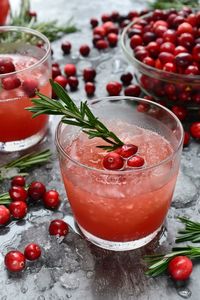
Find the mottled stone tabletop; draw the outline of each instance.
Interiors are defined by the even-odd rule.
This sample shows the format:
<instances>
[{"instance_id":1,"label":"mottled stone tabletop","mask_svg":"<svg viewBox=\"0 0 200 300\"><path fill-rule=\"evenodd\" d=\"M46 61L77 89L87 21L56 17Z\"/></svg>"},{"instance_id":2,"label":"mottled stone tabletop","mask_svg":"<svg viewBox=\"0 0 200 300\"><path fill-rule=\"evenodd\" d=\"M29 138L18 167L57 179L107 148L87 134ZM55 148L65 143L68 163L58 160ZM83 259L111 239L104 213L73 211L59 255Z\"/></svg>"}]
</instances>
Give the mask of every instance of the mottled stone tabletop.
<instances>
[{"instance_id":1,"label":"mottled stone tabletop","mask_svg":"<svg viewBox=\"0 0 200 300\"><path fill-rule=\"evenodd\" d=\"M72 231L64 240L51 239L48 234L48 227L50 220L70 216L71 212L60 176L54 143L54 132L57 120L52 118L47 137L36 149L49 147L53 153L53 160L44 166L33 170L28 177L28 183L36 179L46 183L48 189L57 188L63 200L61 206L57 212L46 210L39 206L31 209L24 221L13 222L5 228L0 228L0 300L62 300L66 299L77 300L154 300L167 299L174 300L185 298L200 300L200 265L195 265L190 281L180 286L175 285L166 275L153 279L144 275L145 266L142 257L147 253L166 251L172 248L175 232L181 226L175 218L179 215L184 215L198 220L200 215L199 191L200 179L200 149L199 144L192 142L188 148L183 150L181 168L172 205L166 221L166 230L160 241L158 238L142 249L128 252L113 252L100 249L90 244ZM70 61L76 63L79 71L80 83L78 91L73 93L73 98L79 100L85 98L81 71L85 66L94 65L98 73L96 79L97 83L96 96L106 96L105 84L109 79L118 80L122 72L130 69L119 47L99 56L98 52L94 51L88 59L79 58L78 49L82 42L91 44L91 32L89 22L90 17L100 17L102 13L117 10L124 15L131 9L139 9L145 6L145 1L117 0L94 0L90 1L82 0L50 0L46 1L34 0L32 4L32 9L37 11L40 20L57 18L62 23L72 16L76 24L82 31L66 36L62 40L71 40L73 47L71 56L63 57L60 46L61 40L55 42L52 46L54 52L53 59L63 65ZM33 241L40 244L44 248L42 257L37 263L29 264L26 270L19 274L10 274L4 269L3 258L6 252L15 248L22 250L24 246ZM0 154L0 162L7 160L16 155L4 155ZM0 193L8 188L9 183L5 182L0 188ZM12 7L17 7L19 0L11 0Z\"/></svg>"}]
</instances>

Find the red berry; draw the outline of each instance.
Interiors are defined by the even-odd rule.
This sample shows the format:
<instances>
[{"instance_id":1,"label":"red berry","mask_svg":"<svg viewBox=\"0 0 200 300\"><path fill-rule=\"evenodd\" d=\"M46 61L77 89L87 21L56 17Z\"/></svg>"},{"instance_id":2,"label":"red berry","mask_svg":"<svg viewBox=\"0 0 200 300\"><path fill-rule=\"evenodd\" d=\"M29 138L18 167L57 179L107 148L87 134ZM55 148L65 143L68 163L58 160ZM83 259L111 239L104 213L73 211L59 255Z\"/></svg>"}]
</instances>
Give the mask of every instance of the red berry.
<instances>
[{"instance_id":1,"label":"red berry","mask_svg":"<svg viewBox=\"0 0 200 300\"><path fill-rule=\"evenodd\" d=\"M9 209L12 216L16 219L21 219L25 217L27 213L27 204L25 202L21 201L16 201L12 202L9 206Z\"/></svg>"},{"instance_id":2,"label":"red berry","mask_svg":"<svg viewBox=\"0 0 200 300\"><path fill-rule=\"evenodd\" d=\"M85 57L89 55L90 51L90 47L86 44L85 44L83 45L79 48L79 50L80 54Z\"/></svg>"},{"instance_id":3,"label":"red berry","mask_svg":"<svg viewBox=\"0 0 200 300\"><path fill-rule=\"evenodd\" d=\"M46 192L45 193L43 197L43 202L45 206L46 207L50 209L53 209L58 208L59 204L60 206L60 198L59 193L55 190L50 190Z\"/></svg>"},{"instance_id":4,"label":"red berry","mask_svg":"<svg viewBox=\"0 0 200 300\"><path fill-rule=\"evenodd\" d=\"M144 58L142 62L145 64L150 66L153 67L155 66L155 62L154 59L148 56Z\"/></svg>"},{"instance_id":5,"label":"red berry","mask_svg":"<svg viewBox=\"0 0 200 300\"><path fill-rule=\"evenodd\" d=\"M200 139L200 122L196 122L192 123L192 124L190 128L190 132L191 134L194 138Z\"/></svg>"},{"instance_id":6,"label":"red berry","mask_svg":"<svg viewBox=\"0 0 200 300\"><path fill-rule=\"evenodd\" d=\"M109 44L111 47L115 47L117 45L118 41L118 35L114 33L109 33L107 37Z\"/></svg>"},{"instance_id":7,"label":"red berry","mask_svg":"<svg viewBox=\"0 0 200 300\"><path fill-rule=\"evenodd\" d=\"M147 50L144 49L142 50L135 51L135 55L136 59L141 60L139 61L143 61L144 58L148 56L149 56L149 54Z\"/></svg>"},{"instance_id":8,"label":"red berry","mask_svg":"<svg viewBox=\"0 0 200 300\"><path fill-rule=\"evenodd\" d=\"M192 13L187 17L186 21L188 21L186 22L193 26L196 26L197 24L197 18L195 14L193 13Z\"/></svg>"},{"instance_id":9,"label":"red berry","mask_svg":"<svg viewBox=\"0 0 200 300\"><path fill-rule=\"evenodd\" d=\"M179 45L180 45L188 49L189 49L193 46L194 42L194 38L192 34L188 33L183 33L178 39Z\"/></svg>"},{"instance_id":10,"label":"red berry","mask_svg":"<svg viewBox=\"0 0 200 300\"><path fill-rule=\"evenodd\" d=\"M29 16L29 17L33 18L31 17L36 18L37 18L37 13L34 11L28 11L27 13Z\"/></svg>"},{"instance_id":11,"label":"red berry","mask_svg":"<svg viewBox=\"0 0 200 300\"><path fill-rule=\"evenodd\" d=\"M154 30L155 34L159 37L163 37L164 33L166 32L168 28L166 26L162 25L158 25Z\"/></svg>"},{"instance_id":12,"label":"red berry","mask_svg":"<svg viewBox=\"0 0 200 300\"><path fill-rule=\"evenodd\" d=\"M199 68L197 66L191 65L190 66L189 65L185 71L185 74L190 75L199 75L200 71L199 73Z\"/></svg>"},{"instance_id":13,"label":"red berry","mask_svg":"<svg viewBox=\"0 0 200 300\"><path fill-rule=\"evenodd\" d=\"M175 44L176 42L177 37L176 32L175 30L169 29L168 30L164 32L163 36L163 40L166 42L170 42Z\"/></svg>"},{"instance_id":14,"label":"red berry","mask_svg":"<svg viewBox=\"0 0 200 300\"><path fill-rule=\"evenodd\" d=\"M27 79L23 81L22 86L22 87L26 94L30 97L34 97L35 95L35 93L38 88L38 81L36 79L30 78L31 79Z\"/></svg>"},{"instance_id":15,"label":"red berry","mask_svg":"<svg viewBox=\"0 0 200 300\"><path fill-rule=\"evenodd\" d=\"M76 66L73 64L66 64L64 68L64 70L65 74L69 77L70 76L75 76L76 74Z\"/></svg>"},{"instance_id":16,"label":"red berry","mask_svg":"<svg viewBox=\"0 0 200 300\"><path fill-rule=\"evenodd\" d=\"M173 64L174 60L174 55L168 52L161 52L158 57L160 61L162 64L167 64L165 63L172 62Z\"/></svg>"},{"instance_id":17,"label":"red berry","mask_svg":"<svg viewBox=\"0 0 200 300\"><path fill-rule=\"evenodd\" d=\"M133 75L129 72L127 73L125 73L121 75L120 80L122 81L123 85L129 85L131 82L133 78Z\"/></svg>"},{"instance_id":18,"label":"red berry","mask_svg":"<svg viewBox=\"0 0 200 300\"><path fill-rule=\"evenodd\" d=\"M10 212L7 208L6 206L2 205L0 205L0 225L5 225L10 219Z\"/></svg>"},{"instance_id":19,"label":"red berry","mask_svg":"<svg viewBox=\"0 0 200 300\"><path fill-rule=\"evenodd\" d=\"M139 103L137 106L137 111L140 112L145 112L149 110L149 105L145 103Z\"/></svg>"},{"instance_id":20,"label":"red berry","mask_svg":"<svg viewBox=\"0 0 200 300\"><path fill-rule=\"evenodd\" d=\"M118 148L118 149L115 150L115 153L117 153L124 158L127 158L135 154L136 154L137 150L138 152L138 147L136 145L130 144L124 144L123 146Z\"/></svg>"},{"instance_id":21,"label":"red berry","mask_svg":"<svg viewBox=\"0 0 200 300\"><path fill-rule=\"evenodd\" d=\"M11 76L9 77L3 78L2 81L2 87L6 90L11 90L17 88L21 85L21 83L20 79L15 76Z\"/></svg>"},{"instance_id":22,"label":"red berry","mask_svg":"<svg viewBox=\"0 0 200 300\"><path fill-rule=\"evenodd\" d=\"M98 26L94 28L93 31L93 35L99 35L103 38L106 34L106 30L102 27L104 26Z\"/></svg>"},{"instance_id":23,"label":"red berry","mask_svg":"<svg viewBox=\"0 0 200 300\"><path fill-rule=\"evenodd\" d=\"M90 23L92 27L93 28L97 27L99 22L98 21L96 18L91 18L90 21Z\"/></svg>"},{"instance_id":24,"label":"red berry","mask_svg":"<svg viewBox=\"0 0 200 300\"><path fill-rule=\"evenodd\" d=\"M130 40L130 45L133 50L136 46L141 45L142 45L143 41L141 36L136 34L132 36Z\"/></svg>"},{"instance_id":25,"label":"red berry","mask_svg":"<svg viewBox=\"0 0 200 300\"><path fill-rule=\"evenodd\" d=\"M109 82L106 86L107 91L110 96L118 96L120 93L122 88L122 84L116 81L111 81L113 82Z\"/></svg>"},{"instance_id":26,"label":"red berry","mask_svg":"<svg viewBox=\"0 0 200 300\"><path fill-rule=\"evenodd\" d=\"M127 96L138 97L140 95L141 91L140 87L137 85L134 84L130 85L124 89L124 95Z\"/></svg>"},{"instance_id":27,"label":"red berry","mask_svg":"<svg viewBox=\"0 0 200 300\"><path fill-rule=\"evenodd\" d=\"M10 188L9 193L10 197L12 200L13 201L23 201L25 202L27 198L27 191L21 186L14 186Z\"/></svg>"},{"instance_id":28,"label":"red berry","mask_svg":"<svg viewBox=\"0 0 200 300\"><path fill-rule=\"evenodd\" d=\"M64 54L69 54L71 50L71 43L67 41L66 41L62 43L61 46L62 50Z\"/></svg>"},{"instance_id":29,"label":"red berry","mask_svg":"<svg viewBox=\"0 0 200 300\"><path fill-rule=\"evenodd\" d=\"M179 46L176 47L174 51L174 54L175 56L179 54L180 53L185 53L183 52L187 53L189 51L184 47L179 45Z\"/></svg>"},{"instance_id":30,"label":"red berry","mask_svg":"<svg viewBox=\"0 0 200 300\"><path fill-rule=\"evenodd\" d=\"M90 96L94 95L95 89L96 89L94 83L92 82L86 82L85 87L85 91L88 96Z\"/></svg>"},{"instance_id":31,"label":"red berry","mask_svg":"<svg viewBox=\"0 0 200 300\"><path fill-rule=\"evenodd\" d=\"M167 42L163 43L160 47L160 52L168 52L173 54L175 49L175 45L173 43L169 42Z\"/></svg>"},{"instance_id":32,"label":"red berry","mask_svg":"<svg viewBox=\"0 0 200 300\"><path fill-rule=\"evenodd\" d=\"M107 41L102 39L100 40L98 40L95 45L97 49L101 50L106 49L107 49L109 45Z\"/></svg>"},{"instance_id":33,"label":"red berry","mask_svg":"<svg viewBox=\"0 0 200 300\"><path fill-rule=\"evenodd\" d=\"M37 260L41 255L41 249L38 244L30 243L32 244L30 244L25 247L24 254L25 258L31 261Z\"/></svg>"},{"instance_id":34,"label":"red berry","mask_svg":"<svg viewBox=\"0 0 200 300\"><path fill-rule=\"evenodd\" d=\"M57 219L52 221L51 222L49 227L49 231L50 235L66 236L68 234L69 230L68 224L62 220Z\"/></svg>"},{"instance_id":35,"label":"red berry","mask_svg":"<svg viewBox=\"0 0 200 300\"><path fill-rule=\"evenodd\" d=\"M13 177L11 183L12 186L19 186L24 187L25 185L25 178L22 176L18 175L18 176Z\"/></svg>"},{"instance_id":36,"label":"red berry","mask_svg":"<svg viewBox=\"0 0 200 300\"><path fill-rule=\"evenodd\" d=\"M111 20L111 16L108 14L103 14L101 17L102 22L106 22Z\"/></svg>"},{"instance_id":37,"label":"red berry","mask_svg":"<svg viewBox=\"0 0 200 300\"><path fill-rule=\"evenodd\" d=\"M192 271L193 267L192 261L186 256L177 256L171 260L168 265L168 271L171 277L175 280L187 280L189 277Z\"/></svg>"},{"instance_id":38,"label":"red berry","mask_svg":"<svg viewBox=\"0 0 200 300\"><path fill-rule=\"evenodd\" d=\"M56 77L61 75L61 71L59 67L60 66L52 66L52 77L53 79L56 78Z\"/></svg>"},{"instance_id":39,"label":"red berry","mask_svg":"<svg viewBox=\"0 0 200 300\"><path fill-rule=\"evenodd\" d=\"M9 271L14 272L22 271L25 267L25 263L26 263L24 254L19 251L13 250L15 251L11 251L6 254L4 261L6 267Z\"/></svg>"},{"instance_id":40,"label":"red berry","mask_svg":"<svg viewBox=\"0 0 200 300\"><path fill-rule=\"evenodd\" d=\"M155 33L147 31L147 32L144 33L142 39L143 37L143 43L146 45L151 42L154 41L155 41L156 37Z\"/></svg>"},{"instance_id":41,"label":"red berry","mask_svg":"<svg viewBox=\"0 0 200 300\"><path fill-rule=\"evenodd\" d=\"M191 54L187 53L179 53L179 54L175 56L175 62L178 67L182 67L185 68L187 67L192 63L193 59Z\"/></svg>"},{"instance_id":42,"label":"red berry","mask_svg":"<svg viewBox=\"0 0 200 300\"><path fill-rule=\"evenodd\" d=\"M187 109L181 106L174 106L172 107L172 111L178 118L178 119L182 121L186 118L187 114Z\"/></svg>"},{"instance_id":43,"label":"red berry","mask_svg":"<svg viewBox=\"0 0 200 300\"><path fill-rule=\"evenodd\" d=\"M200 103L200 93L196 93L198 94L194 94L192 98L193 101L199 105Z\"/></svg>"},{"instance_id":44,"label":"red berry","mask_svg":"<svg viewBox=\"0 0 200 300\"><path fill-rule=\"evenodd\" d=\"M105 169L112 170L117 170L122 169L123 165L124 165L124 161L122 157L117 153L113 152L111 152L107 154L103 159L102 164L103 162L103 166Z\"/></svg>"},{"instance_id":45,"label":"red berry","mask_svg":"<svg viewBox=\"0 0 200 300\"><path fill-rule=\"evenodd\" d=\"M192 53L193 59L198 62L200 62L200 44L198 44L193 48Z\"/></svg>"},{"instance_id":46,"label":"red berry","mask_svg":"<svg viewBox=\"0 0 200 300\"><path fill-rule=\"evenodd\" d=\"M175 73L176 71L176 65L174 63L170 62L169 62L165 64L164 63L163 69L164 71L171 72Z\"/></svg>"},{"instance_id":47,"label":"red berry","mask_svg":"<svg viewBox=\"0 0 200 300\"><path fill-rule=\"evenodd\" d=\"M15 71L15 67L11 59L7 58L2 59L1 57L0 62L0 74L3 74L10 73Z\"/></svg>"},{"instance_id":48,"label":"red berry","mask_svg":"<svg viewBox=\"0 0 200 300\"><path fill-rule=\"evenodd\" d=\"M186 146L188 146L190 138L190 136L189 132L186 132L185 130L184 135L184 140L183 144L184 148Z\"/></svg>"},{"instance_id":49,"label":"red berry","mask_svg":"<svg viewBox=\"0 0 200 300\"><path fill-rule=\"evenodd\" d=\"M65 88L68 82L66 78L67 77L62 76L64 75L60 75L54 78L54 82L58 83L59 84L64 88Z\"/></svg>"},{"instance_id":50,"label":"red berry","mask_svg":"<svg viewBox=\"0 0 200 300\"><path fill-rule=\"evenodd\" d=\"M70 87L70 89L71 91L75 91L77 89L79 82L77 78L78 77L73 76L69 76L71 77L68 77L68 83Z\"/></svg>"},{"instance_id":51,"label":"red berry","mask_svg":"<svg viewBox=\"0 0 200 300\"><path fill-rule=\"evenodd\" d=\"M132 167L141 167L143 166L145 162L143 158L139 156L136 155L132 157L127 161L127 166Z\"/></svg>"},{"instance_id":52,"label":"red berry","mask_svg":"<svg viewBox=\"0 0 200 300\"><path fill-rule=\"evenodd\" d=\"M193 29L192 25L186 22L184 22L178 26L177 30L177 34L180 35L183 33L188 33L193 34Z\"/></svg>"},{"instance_id":53,"label":"red berry","mask_svg":"<svg viewBox=\"0 0 200 300\"><path fill-rule=\"evenodd\" d=\"M146 49L149 53L151 57L156 58L157 58L158 55L160 50L160 45L156 42L152 41L154 42L150 42L146 47Z\"/></svg>"},{"instance_id":54,"label":"red berry","mask_svg":"<svg viewBox=\"0 0 200 300\"><path fill-rule=\"evenodd\" d=\"M44 184L38 181L36 181L31 183L28 189L28 194L31 199L36 201L43 198L44 193L45 195L46 189L46 188Z\"/></svg>"},{"instance_id":55,"label":"red berry","mask_svg":"<svg viewBox=\"0 0 200 300\"><path fill-rule=\"evenodd\" d=\"M91 68L85 68L83 71L83 75L84 81L87 81L85 82L90 81L90 82L94 81L95 75L96 77L96 73L95 69Z\"/></svg>"}]
</instances>

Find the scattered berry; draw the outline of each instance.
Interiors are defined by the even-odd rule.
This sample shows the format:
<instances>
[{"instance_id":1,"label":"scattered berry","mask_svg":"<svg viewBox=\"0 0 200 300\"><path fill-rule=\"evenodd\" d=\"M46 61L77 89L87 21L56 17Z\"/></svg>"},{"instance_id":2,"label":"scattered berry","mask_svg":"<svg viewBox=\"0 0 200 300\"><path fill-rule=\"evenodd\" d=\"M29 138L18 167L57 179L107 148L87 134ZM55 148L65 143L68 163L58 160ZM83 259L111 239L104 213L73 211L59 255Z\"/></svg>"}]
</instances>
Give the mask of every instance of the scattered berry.
<instances>
[{"instance_id":1,"label":"scattered berry","mask_svg":"<svg viewBox=\"0 0 200 300\"><path fill-rule=\"evenodd\" d=\"M185 130L184 134L184 138L183 145L184 147L188 146L190 138L190 136L189 132L186 132Z\"/></svg>"},{"instance_id":2,"label":"scattered berry","mask_svg":"<svg viewBox=\"0 0 200 300\"><path fill-rule=\"evenodd\" d=\"M44 194L45 194L46 190L45 185L42 183L38 181L36 181L31 183L28 189L28 194L31 199L36 201L42 199Z\"/></svg>"},{"instance_id":3,"label":"scattered berry","mask_svg":"<svg viewBox=\"0 0 200 300\"><path fill-rule=\"evenodd\" d=\"M192 124L190 128L190 132L193 137L197 139L200 139L200 122L196 122L192 123Z\"/></svg>"},{"instance_id":4,"label":"scattered berry","mask_svg":"<svg viewBox=\"0 0 200 300\"><path fill-rule=\"evenodd\" d=\"M77 89L79 82L77 78L78 77L73 76L69 76L71 77L68 77L68 83L70 87L70 89L71 91L75 91Z\"/></svg>"},{"instance_id":5,"label":"scattered berry","mask_svg":"<svg viewBox=\"0 0 200 300\"><path fill-rule=\"evenodd\" d=\"M11 251L6 254L4 261L6 267L9 271L14 272L22 271L25 267L25 263L26 263L24 254L19 251Z\"/></svg>"},{"instance_id":6,"label":"scattered berry","mask_svg":"<svg viewBox=\"0 0 200 300\"><path fill-rule=\"evenodd\" d=\"M69 54L71 50L71 46L72 47L70 42L66 41L62 43L61 46L63 53L67 55L68 54Z\"/></svg>"},{"instance_id":7,"label":"scattered berry","mask_svg":"<svg viewBox=\"0 0 200 300\"><path fill-rule=\"evenodd\" d=\"M124 92L125 96L129 96L138 97L140 95L141 91L140 87L138 85L132 84L125 88Z\"/></svg>"},{"instance_id":8,"label":"scattered berry","mask_svg":"<svg viewBox=\"0 0 200 300\"><path fill-rule=\"evenodd\" d=\"M60 75L54 78L54 82L58 83L59 84L64 88L65 88L68 82L66 78L67 77L62 76L64 75Z\"/></svg>"},{"instance_id":9,"label":"scattered berry","mask_svg":"<svg viewBox=\"0 0 200 300\"><path fill-rule=\"evenodd\" d=\"M27 204L25 202L21 201L16 201L12 202L9 206L9 209L12 216L16 219L21 219L25 217L27 213Z\"/></svg>"},{"instance_id":10,"label":"scattered berry","mask_svg":"<svg viewBox=\"0 0 200 300\"><path fill-rule=\"evenodd\" d=\"M51 222L49 227L49 231L50 235L66 236L68 234L69 230L68 224L65 221L57 219L52 221Z\"/></svg>"},{"instance_id":11,"label":"scattered berry","mask_svg":"<svg viewBox=\"0 0 200 300\"><path fill-rule=\"evenodd\" d=\"M109 45L107 41L102 39L100 40L98 40L95 44L95 45L97 49L102 50L107 49Z\"/></svg>"},{"instance_id":12,"label":"scattered berry","mask_svg":"<svg viewBox=\"0 0 200 300\"><path fill-rule=\"evenodd\" d=\"M111 81L113 82L109 82L106 87L107 91L110 96L118 96L120 93L122 88L122 84L116 81Z\"/></svg>"},{"instance_id":13,"label":"scattered berry","mask_svg":"<svg viewBox=\"0 0 200 300\"><path fill-rule=\"evenodd\" d=\"M127 86L128 85L130 84L133 78L133 75L129 72L127 73L125 73L121 75L120 80L122 81L123 85Z\"/></svg>"},{"instance_id":14,"label":"scattered berry","mask_svg":"<svg viewBox=\"0 0 200 300\"><path fill-rule=\"evenodd\" d=\"M83 71L83 75L84 81L88 82L86 81L92 82L94 81L96 74L96 73L95 69L91 68L87 67L89 68L85 68Z\"/></svg>"},{"instance_id":15,"label":"scattered berry","mask_svg":"<svg viewBox=\"0 0 200 300\"><path fill-rule=\"evenodd\" d=\"M41 255L41 247L40 249L39 245L32 243L26 246L24 251L24 255L27 260L33 261L38 259Z\"/></svg>"},{"instance_id":16,"label":"scattered berry","mask_svg":"<svg viewBox=\"0 0 200 300\"><path fill-rule=\"evenodd\" d=\"M118 42L118 35L115 33L109 33L107 37L110 47L116 47Z\"/></svg>"},{"instance_id":17,"label":"scattered berry","mask_svg":"<svg viewBox=\"0 0 200 300\"><path fill-rule=\"evenodd\" d=\"M88 97L89 96L93 96L95 92L95 88L96 90L94 83L92 82L86 82L85 87L85 91Z\"/></svg>"},{"instance_id":18,"label":"scattered berry","mask_svg":"<svg viewBox=\"0 0 200 300\"><path fill-rule=\"evenodd\" d=\"M172 111L179 119L180 120L182 121L186 118L187 114L187 109L181 106L174 106L172 107Z\"/></svg>"},{"instance_id":19,"label":"scattered berry","mask_svg":"<svg viewBox=\"0 0 200 300\"><path fill-rule=\"evenodd\" d=\"M59 193L55 190L50 190L46 192L45 193L43 197L43 202L45 206L46 207L50 209L54 209L58 208L58 207L60 204L60 198Z\"/></svg>"},{"instance_id":20,"label":"scattered berry","mask_svg":"<svg viewBox=\"0 0 200 300\"><path fill-rule=\"evenodd\" d=\"M19 186L24 187L25 185L25 178L22 176L18 175L18 176L13 177L11 183L12 186Z\"/></svg>"},{"instance_id":21,"label":"scattered berry","mask_svg":"<svg viewBox=\"0 0 200 300\"><path fill-rule=\"evenodd\" d=\"M92 27L93 28L97 27L99 22L98 21L96 18L91 18L90 21L90 23Z\"/></svg>"},{"instance_id":22,"label":"scattered berry","mask_svg":"<svg viewBox=\"0 0 200 300\"><path fill-rule=\"evenodd\" d=\"M9 190L9 194L12 201L21 201L25 202L27 198L27 191L23 188L25 187L19 186L12 186Z\"/></svg>"},{"instance_id":23,"label":"scattered berry","mask_svg":"<svg viewBox=\"0 0 200 300\"><path fill-rule=\"evenodd\" d=\"M64 68L65 75L66 74L69 78L71 76L75 76L76 74L76 66L73 64L66 64Z\"/></svg>"},{"instance_id":24,"label":"scattered berry","mask_svg":"<svg viewBox=\"0 0 200 300\"><path fill-rule=\"evenodd\" d=\"M85 57L87 57L89 55L90 51L90 47L86 44L82 45L79 49L80 54Z\"/></svg>"},{"instance_id":25,"label":"scattered berry","mask_svg":"<svg viewBox=\"0 0 200 300\"><path fill-rule=\"evenodd\" d=\"M117 153L113 152L111 152L107 154L103 159L103 166L105 169L112 170L117 170L122 169L122 168L124 165L124 161L122 157L122 156Z\"/></svg>"},{"instance_id":26,"label":"scattered berry","mask_svg":"<svg viewBox=\"0 0 200 300\"><path fill-rule=\"evenodd\" d=\"M10 219L10 212L8 208L7 210L7 207L3 205L0 205L0 225L4 225L8 223Z\"/></svg>"},{"instance_id":27,"label":"scattered berry","mask_svg":"<svg viewBox=\"0 0 200 300\"><path fill-rule=\"evenodd\" d=\"M193 266L192 261L186 256L176 256L176 257L172 259L169 263L168 267L168 271L171 277L175 280L187 280L192 272Z\"/></svg>"},{"instance_id":28,"label":"scattered berry","mask_svg":"<svg viewBox=\"0 0 200 300\"><path fill-rule=\"evenodd\" d=\"M56 77L61 75L61 71L59 67L60 66L52 66L52 77L53 79L56 78Z\"/></svg>"}]
</instances>

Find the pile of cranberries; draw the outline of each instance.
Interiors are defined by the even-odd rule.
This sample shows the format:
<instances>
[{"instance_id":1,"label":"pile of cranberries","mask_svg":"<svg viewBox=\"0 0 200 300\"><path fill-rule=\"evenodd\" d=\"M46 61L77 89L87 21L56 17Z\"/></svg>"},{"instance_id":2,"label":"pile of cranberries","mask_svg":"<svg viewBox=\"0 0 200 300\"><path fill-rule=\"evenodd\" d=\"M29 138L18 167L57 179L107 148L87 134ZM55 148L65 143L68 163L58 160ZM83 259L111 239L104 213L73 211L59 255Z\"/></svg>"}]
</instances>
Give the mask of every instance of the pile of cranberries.
<instances>
[{"instance_id":1,"label":"pile of cranberries","mask_svg":"<svg viewBox=\"0 0 200 300\"><path fill-rule=\"evenodd\" d=\"M122 170L130 168L138 168L144 166L145 162L144 158L135 154L138 152L138 148L136 145L130 144L124 144L124 145L116 149L115 151L111 152L104 156L102 163L104 168L108 170Z\"/></svg>"},{"instance_id":2,"label":"pile of cranberries","mask_svg":"<svg viewBox=\"0 0 200 300\"><path fill-rule=\"evenodd\" d=\"M6 225L12 218L17 220L22 219L26 216L28 209L28 204L33 204L41 200L44 206L49 209L57 209L60 203L60 198L59 194L56 190L52 190L46 191L46 188L44 184L38 181L32 182L29 187L25 187L25 181L24 177L20 176L15 176L11 182L11 188L9 189L10 203L8 206L4 205L0 205L0 225Z\"/></svg>"}]
</instances>

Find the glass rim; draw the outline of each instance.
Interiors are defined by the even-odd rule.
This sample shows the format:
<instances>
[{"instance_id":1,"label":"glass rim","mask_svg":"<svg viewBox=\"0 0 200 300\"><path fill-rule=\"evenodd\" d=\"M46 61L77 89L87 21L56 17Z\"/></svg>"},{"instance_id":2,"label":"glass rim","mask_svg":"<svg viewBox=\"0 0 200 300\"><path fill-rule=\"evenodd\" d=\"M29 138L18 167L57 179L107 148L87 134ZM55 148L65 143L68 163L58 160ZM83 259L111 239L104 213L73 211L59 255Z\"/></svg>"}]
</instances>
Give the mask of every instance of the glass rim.
<instances>
[{"instance_id":1,"label":"glass rim","mask_svg":"<svg viewBox=\"0 0 200 300\"><path fill-rule=\"evenodd\" d=\"M50 53L51 49L51 47L49 39L43 34L38 31L27 27L19 26L0 26L0 33L4 32L2 31L8 32L8 31L12 32L12 31L29 33L36 36L40 38L47 44L47 48L46 52L41 59L40 59L35 63L30 66L27 67L13 72L2 74L0 74L0 78L2 77L11 76L27 71L31 70L35 68L45 61L48 57Z\"/></svg>"},{"instance_id":2,"label":"glass rim","mask_svg":"<svg viewBox=\"0 0 200 300\"><path fill-rule=\"evenodd\" d=\"M156 72L159 74L163 76L165 75L167 76L171 76L178 80L184 80L182 79L193 80L200 80L200 75L191 75L175 73L170 72L158 69L154 67L148 65L135 58L135 56L130 54L130 52L127 48L125 43L125 39L127 32L131 26L138 22L139 19L143 19L146 17L147 17L151 16L152 12L151 12L139 17L135 20L134 20L124 28L121 34L120 41L121 46L125 54L129 60L131 60L136 63L142 67L148 69L146 70L152 72Z\"/></svg>"},{"instance_id":3,"label":"glass rim","mask_svg":"<svg viewBox=\"0 0 200 300\"><path fill-rule=\"evenodd\" d=\"M98 102L112 100L125 100L125 99L134 101L135 102L137 101L156 106L167 112L169 114L174 118L181 132L181 136L178 144L176 148L167 158L163 160L158 163L151 166L138 168L134 168L126 170L115 170L99 169L85 165L78 161L74 159L68 154L65 151L65 150L61 144L59 137L59 132L62 125L66 126L70 126L61 122L63 121L59 122L56 128L55 138L55 142L58 152L62 153L64 156L77 165L88 170L97 172L101 174L119 175L126 174L130 174L139 172L143 172L154 169L168 162L173 159L173 158L181 148L183 143L184 133L183 127L180 121L173 112L172 112L167 108L159 104L152 101L137 97L121 96L117 96L109 97L111 96L107 97L103 97L97 98L91 101L90 100L90 104L95 104L98 100Z\"/></svg>"}]
</instances>

